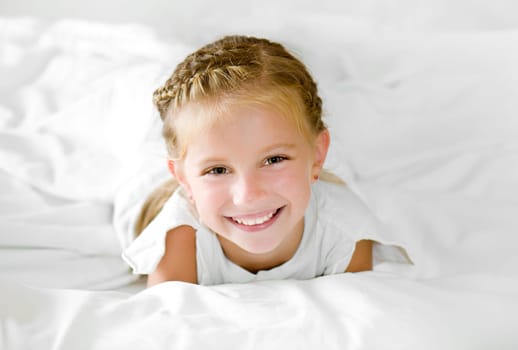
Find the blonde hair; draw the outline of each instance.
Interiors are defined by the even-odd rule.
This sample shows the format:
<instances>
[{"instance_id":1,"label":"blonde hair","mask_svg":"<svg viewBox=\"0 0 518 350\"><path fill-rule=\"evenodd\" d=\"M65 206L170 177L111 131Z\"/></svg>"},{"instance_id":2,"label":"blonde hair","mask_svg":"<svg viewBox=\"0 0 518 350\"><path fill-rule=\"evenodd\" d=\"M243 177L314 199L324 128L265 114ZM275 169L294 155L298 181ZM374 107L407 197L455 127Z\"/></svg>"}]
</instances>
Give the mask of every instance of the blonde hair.
<instances>
[{"instance_id":1,"label":"blonde hair","mask_svg":"<svg viewBox=\"0 0 518 350\"><path fill-rule=\"evenodd\" d=\"M326 129L322 116L322 101L318 94L317 86L304 64L285 49L281 44L264 39L245 36L227 36L201 48L189 55L179 64L165 84L154 92L153 100L163 122L163 133L169 155L172 159L182 159L190 139L200 128L209 127L223 116L228 109L237 104L257 104L277 109L281 115L291 119L311 144L317 135ZM135 227L135 231L138 235L156 215L178 185L171 179L154 191L145 202ZM207 113L197 117L190 115L191 119L186 120L178 116L181 109L188 105L200 105ZM343 183L338 177L323 171L320 178L328 181Z\"/></svg>"}]
</instances>

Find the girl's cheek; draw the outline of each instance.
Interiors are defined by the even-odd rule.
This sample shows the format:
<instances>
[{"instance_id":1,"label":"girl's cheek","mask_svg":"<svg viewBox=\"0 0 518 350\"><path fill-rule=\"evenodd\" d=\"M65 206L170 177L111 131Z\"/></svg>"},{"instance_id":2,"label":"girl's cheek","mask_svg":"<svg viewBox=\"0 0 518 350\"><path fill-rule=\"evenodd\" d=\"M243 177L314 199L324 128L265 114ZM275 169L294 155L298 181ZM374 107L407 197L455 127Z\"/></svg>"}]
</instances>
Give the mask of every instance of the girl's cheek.
<instances>
[{"instance_id":1,"label":"girl's cheek","mask_svg":"<svg viewBox=\"0 0 518 350\"><path fill-rule=\"evenodd\" d=\"M194 197L198 204L199 205L207 206L208 205L215 205L223 199L226 192L226 188L224 184L219 184L219 185L212 183L200 183L193 189Z\"/></svg>"},{"instance_id":2,"label":"girl's cheek","mask_svg":"<svg viewBox=\"0 0 518 350\"><path fill-rule=\"evenodd\" d=\"M277 184L279 187L284 188L293 186L295 184L299 185L309 181L310 177L310 172L307 167L297 166L298 167L293 167L286 169L282 172L278 174L273 174L273 182Z\"/></svg>"}]
</instances>

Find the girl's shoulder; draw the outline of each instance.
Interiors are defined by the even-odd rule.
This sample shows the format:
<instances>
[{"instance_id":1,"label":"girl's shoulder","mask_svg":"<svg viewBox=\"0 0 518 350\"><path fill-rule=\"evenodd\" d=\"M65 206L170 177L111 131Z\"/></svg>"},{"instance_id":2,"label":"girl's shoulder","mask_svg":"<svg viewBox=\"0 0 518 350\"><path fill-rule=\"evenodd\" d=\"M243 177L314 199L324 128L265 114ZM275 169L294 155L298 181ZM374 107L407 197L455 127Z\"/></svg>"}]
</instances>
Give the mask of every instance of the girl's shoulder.
<instances>
[{"instance_id":1,"label":"girl's shoulder","mask_svg":"<svg viewBox=\"0 0 518 350\"><path fill-rule=\"evenodd\" d=\"M362 198L358 190L354 190L349 186L320 181L314 187L313 195L314 197L315 214L319 229L317 230L322 237L323 241L349 240L355 242L362 240L372 240L381 243L391 245L401 245L401 241L397 235L390 231L378 217L374 210L371 209Z\"/></svg>"},{"instance_id":2,"label":"girl's shoulder","mask_svg":"<svg viewBox=\"0 0 518 350\"><path fill-rule=\"evenodd\" d=\"M313 194L317 211L319 220L324 220L350 230L358 230L368 224L376 223L376 218L372 212L358 195L346 184L339 184L322 181L318 181L313 188Z\"/></svg>"},{"instance_id":3,"label":"girl's shoulder","mask_svg":"<svg viewBox=\"0 0 518 350\"><path fill-rule=\"evenodd\" d=\"M165 251L165 240L167 232L177 227L185 225L193 227L196 231L200 226L200 223L191 204L179 187L171 196L158 214L122 254L123 259L133 268L134 273L139 274L148 274L154 271Z\"/></svg>"},{"instance_id":4,"label":"girl's shoulder","mask_svg":"<svg viewBox=\"0 0 518 350\"><path fill-rule=\"evenodd\" d=\"M313 185L312 196L306 218L307 228L311 233L312 239L315 244L307 244L313 246L312 250L316 251L317 270L319 274L324 275L343 273L349 264L358 241L373 238L377 240L379 230L373 228L375 219L361 199L357 196L349 186L322 181L318 181Z\"/></svg>"},{"instance_id":5,"label":"girl's shoulder","mask_svg":"<svg viewBox=\"0 0 518 350\"><path fill-rule=\"evenodd\" d=\"M375 264L380 261L392 261L403 262L413 264L406 249L405 237L381 220L375 210L369 207L362 198L362 194L348 186L319 181L314 188L314 194L317 220L322 241L334 251L334 247L342 246L364 240L371 240L375 242Z\"/></svg>"}]
</instances>

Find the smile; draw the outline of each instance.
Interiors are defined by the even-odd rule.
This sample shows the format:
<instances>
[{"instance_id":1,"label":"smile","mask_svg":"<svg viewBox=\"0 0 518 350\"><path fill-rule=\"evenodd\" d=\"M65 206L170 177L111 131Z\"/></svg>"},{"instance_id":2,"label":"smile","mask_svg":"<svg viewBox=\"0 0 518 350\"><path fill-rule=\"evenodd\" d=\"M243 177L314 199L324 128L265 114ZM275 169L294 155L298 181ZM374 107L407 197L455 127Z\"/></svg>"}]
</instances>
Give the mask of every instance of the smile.
<instances>
[{"instance_id":1,"label":"smile","mask_svg":"<svg viewBox=\"0 0 518 350\"><path fill-rule=\"evenodd\" d=\"M259 228L259 227L263 228L273 222L278 215L284 207L282 207L265 213L258 216L256 215L252 216L248 215L247 216L243 216L227 217L233 222L241 226L245 226L250 228L254 227Z\"/></svg>"}]
</instances>

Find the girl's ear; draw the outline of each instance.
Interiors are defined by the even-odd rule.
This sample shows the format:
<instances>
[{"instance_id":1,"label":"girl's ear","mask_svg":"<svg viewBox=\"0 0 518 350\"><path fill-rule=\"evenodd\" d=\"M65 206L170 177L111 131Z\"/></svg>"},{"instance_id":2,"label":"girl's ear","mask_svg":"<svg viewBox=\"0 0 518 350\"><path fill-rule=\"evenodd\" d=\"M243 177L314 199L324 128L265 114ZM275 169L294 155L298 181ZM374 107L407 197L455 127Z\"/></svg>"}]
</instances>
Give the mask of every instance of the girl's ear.
<instances>
[{"instance_id":1,"label":"girl's ear","mask_svg":"<svg viewBox=\"0 0 518 350\"><path fill-rule=\"evenodd\" d=\"M173 160L169 159L167 162L168 168L170 172L173 176L173 177L177 178L175 165Z\"/></svg>"},{"instance_id":2,"label":"girl's ear","mask_svg":"<svg viewBox=\"0 0 518 350\"><path fill-rule=\"evenodd\" d=\"M190 195L191 193L190 188L186 180L180 165L174 161L170 159L169 159L167 163L168 167L169 170L172 175L178 182L188 193Z\"/></svg>"},{"instance_id":3,"label":"girl's ear","mask_svg":"<svg viewBox=\"0 0 518 350\"><path fill-rule=\"evenodd\" d=\"M313 163L312 174L314 179L318 179L318 177L322 169L327 156L328 151L330 144L330 136L329 131L326 129L320 133L317 137L315 142L314 159Z\"/></svg>"}]
</instances>

